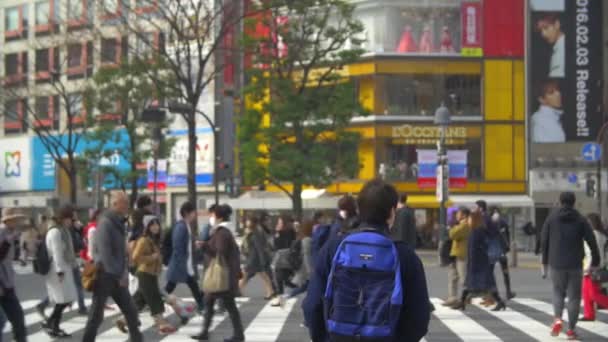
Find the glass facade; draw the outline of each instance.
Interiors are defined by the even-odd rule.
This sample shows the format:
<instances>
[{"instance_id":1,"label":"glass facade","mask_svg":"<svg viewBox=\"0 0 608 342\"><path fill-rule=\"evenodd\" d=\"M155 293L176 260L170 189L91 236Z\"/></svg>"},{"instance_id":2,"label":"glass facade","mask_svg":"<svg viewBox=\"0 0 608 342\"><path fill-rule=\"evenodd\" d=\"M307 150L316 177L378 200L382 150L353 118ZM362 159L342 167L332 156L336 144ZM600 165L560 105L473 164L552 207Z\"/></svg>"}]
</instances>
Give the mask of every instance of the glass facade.
<instances>
[{"instance_id":1,"label":"glass facade","mask_svg":"<svg viewBox=\"0 0 608 342\"><path fill-rule=\"evenodd\" d=\"M366 29L365 35L366 41L365 48L372 53L393 54L431 55L479 55L474 50L481 50L481 1L451 0L453 1L435 0L426 1L412 0L397 1L381 0L359 6L357 10L357 16L363 23Z\"/></svg>"}]
</instances>

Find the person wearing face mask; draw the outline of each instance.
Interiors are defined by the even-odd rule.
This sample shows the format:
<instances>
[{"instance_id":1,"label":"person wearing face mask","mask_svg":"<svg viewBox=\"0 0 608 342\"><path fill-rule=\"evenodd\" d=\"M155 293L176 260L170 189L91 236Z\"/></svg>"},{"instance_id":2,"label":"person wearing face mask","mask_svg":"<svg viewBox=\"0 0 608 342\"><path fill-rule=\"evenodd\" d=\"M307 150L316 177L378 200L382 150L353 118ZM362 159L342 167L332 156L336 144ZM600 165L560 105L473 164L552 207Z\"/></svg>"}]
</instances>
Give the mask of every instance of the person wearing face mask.
<instances>
[{"instance_id":1,"label":"person wearing face mask","mask_svg":"<svg viewBox=\"0 0 608 342\"><path fill-rule=\"evenodd\" d=\"M274 275L276 294L280 295L284 294L285 286L288 286L292 288L296 287L290 280L291 277L296 270L291 269L291 266L289 262L289 252L292 245L296 239L296 233L293 227L293 221L291 217L285 216L281 216L277 221L273 243L275 254L272 263L274 270ZM276 296L275 299L271 304L273 306L280 306L280 299Z\"/></svg>"},{"instance_id":2,"label":"person wearing face mask","mask_svg":"<svg viewBox=\"0 0 608 342\"><path fill-rule=\"evenodd\" d=\"M507 254L510 250L510 231L509 226L505 219L502 216L498 207L491 207L489 211L492 213L491 220L492 223L498 231L497 238L501 248L500 255L497 261L500 265L505 285L507 299L511 299L515 297L516 293L512 291Z\"/></svg>"}]
</instances>

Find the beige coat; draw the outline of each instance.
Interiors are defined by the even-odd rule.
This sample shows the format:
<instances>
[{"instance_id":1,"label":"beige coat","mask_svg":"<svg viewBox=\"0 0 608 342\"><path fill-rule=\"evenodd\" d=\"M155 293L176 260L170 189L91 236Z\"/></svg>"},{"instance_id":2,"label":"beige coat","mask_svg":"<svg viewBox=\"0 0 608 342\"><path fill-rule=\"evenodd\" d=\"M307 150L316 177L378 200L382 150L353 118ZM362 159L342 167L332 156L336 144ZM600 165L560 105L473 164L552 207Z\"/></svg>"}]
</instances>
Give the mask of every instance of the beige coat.
<instances>
[{"instance_id":1,"label":"beige coat","mask_svg":"<svg viewBox=\"0 0 608 342\"><path fill-rule=\"evenodd\" d=\"M65 251L70 246L66 246L62 237L62 233L61 228L52 228L47 232L46 239L46 244L51 262L50 270L46 276L46 285L49 298L53 303L60 304L74 302L77 298L77 292L73 273L73 269L77 265L65 258ZM62 282L58 275L61 271L64 275ZM71 244L71 236L69 240Z\"/></svg>"}]
</instances>

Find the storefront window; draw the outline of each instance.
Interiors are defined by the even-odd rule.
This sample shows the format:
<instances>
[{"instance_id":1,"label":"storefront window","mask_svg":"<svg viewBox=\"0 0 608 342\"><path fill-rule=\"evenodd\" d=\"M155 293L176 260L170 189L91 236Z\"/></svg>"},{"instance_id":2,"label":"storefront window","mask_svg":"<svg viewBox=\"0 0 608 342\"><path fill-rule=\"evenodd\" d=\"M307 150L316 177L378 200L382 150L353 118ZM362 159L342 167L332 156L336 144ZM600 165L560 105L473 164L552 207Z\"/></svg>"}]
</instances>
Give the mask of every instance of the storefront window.
<instances>
[{"instance_id":1,"label":"storefront window","mask_svg":"<svg viewBox=\"0 0 608 342\"><path fill-rule=\"evenodd\" d=\"M436 75L420 75L394 75L378 76L377 81L382 90L380 93L383 98L384 107L381 112L390 115L411 115L432 116L435 110L442 102L449 107L454 116L481 116L481 92L479 75L446 75L442 74Z\"/></svg>"},{"instance_id":2,"label":"storefront window","mask_svg":"<svg viewBox=\"0 0 608 342\"><path fill-rule=\"evenodd\" d=\"M393 136L389 138L379 138L377 165L377 175L389 181L416 182L418 178L419 168L417 150L436 150L436 143L439 137L439 128L435 126L405 124L384 129L380 127L380 132L386 132L385 136ZM448 151L466 151L467 180L482 180L482 153L481 126L455 126L448 127L446 142Z\"/></svg>"},{"instance_id":3,"label":"storefront window","mask_svg":"<svg viewBox=\"0 0 608 342\"><path fill-rule=\"evenodd\" d=\"M376 1L374 6L360 6L357 11L358 16L366 28L367 47L370 52L381 53L427 55L431 54L477 56L482 56L481 41L481 0L430 0L426 1L412 0L405 0L397 2L386 0Z\"/></svg>"}]
</instances>

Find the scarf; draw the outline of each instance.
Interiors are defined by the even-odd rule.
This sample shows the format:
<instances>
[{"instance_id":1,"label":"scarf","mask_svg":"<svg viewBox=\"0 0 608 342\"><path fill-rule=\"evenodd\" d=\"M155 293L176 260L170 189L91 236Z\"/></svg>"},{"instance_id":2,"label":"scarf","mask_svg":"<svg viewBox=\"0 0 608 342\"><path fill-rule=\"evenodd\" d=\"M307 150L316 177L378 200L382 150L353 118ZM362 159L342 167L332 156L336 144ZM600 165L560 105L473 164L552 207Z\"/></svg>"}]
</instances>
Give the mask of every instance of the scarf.
<instances>
[{"instance_id":1,"label":"scarf","mask_svg":"<svg viewBox=\"0 0 608 342\"><path fill-rule=\"evenodd\" d=\"M65 247L63 250L64 255L64 259L69 265L76 266L76 258L73 245L72 237L70 232L71 231L67 230L72 228L65 228L60 226L56 226L51 228L57 228L61 234L61 237L63 244Z\"/></svg>"}]
</instances>

